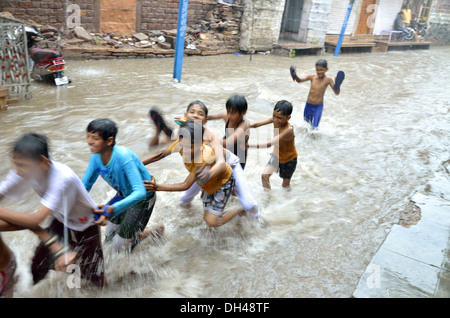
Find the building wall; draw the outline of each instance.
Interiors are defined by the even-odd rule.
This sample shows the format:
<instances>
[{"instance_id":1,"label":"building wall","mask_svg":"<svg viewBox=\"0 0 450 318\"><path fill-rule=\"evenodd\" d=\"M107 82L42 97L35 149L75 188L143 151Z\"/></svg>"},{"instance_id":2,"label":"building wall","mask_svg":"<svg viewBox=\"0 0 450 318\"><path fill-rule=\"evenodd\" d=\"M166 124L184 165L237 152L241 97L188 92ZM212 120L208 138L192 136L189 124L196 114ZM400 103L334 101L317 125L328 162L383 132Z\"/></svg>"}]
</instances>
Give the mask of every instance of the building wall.
<instances>
[{"instance_id":1,"label":"building wall","mask_svg":"<svg viewBox=\"0 0 450 318\"><path fill-rule=\"evenodd\" d=\"M244 51L260 51L271 50L272 46L278 42L280 31L282 18L285 4L285 0L247 0L244 4L244 10L242 18L241 26L240 49Z\"/></svg>"},{"instance_id":2,"label":"building wall","mask_svg":"<svg viewBox=\"0 0 450 318\"><path fill-rule=\"evenodd\" d=\"M49 25L59 28L66 27L66 23L67 17L73 13L72 11L66 12L67 7L67 3L76 3L80 9L79 15L80 17L81 25L88 30L95 31L99 28L98 22L95 17L98 16L99 2L101 0L75 0L71 1L61 0L0 0L0 11L7 11L13 14L16 19L26 20L30 19L45 26Z\"/></svg>"},{"instance_id":3,"label":"building wall","mask_svg":"<svg viewBox=\"0 0 450 318\"><path fill-rule=\"evenodd\" d=\"M307 43L324 44L327 32L329 20L329 15L331 10L332 0L305 0L303 10L299 34L303 35L300 41Z\"/></svg>"},{"instance_id":4,"label":"building wall","mask_svg":"<svg viewBox=\"0 0 450 318\"><path fill-rule=\"evenodd\" d=\"M145 1L138 1L138 10L137 8L138 24L137 26L140 31L145 30L162 30L160 29L168 30L177 28L178 12L179 0L150 0ZM197 22L200 20L205 19L207 13L213 10L217 5L217 1L212 0L206 1L190 0L188 7L188 24Z\"/></svg>"},{"instance_id":5,"label":"building wall","mask_svg":"<svg viewBox=\"0 0 450 318\"><path fill-rule=\"evenodd\" d=\"M431 13L428 22L428 26L426 40L432 42L436 45L450 45L450 0L434 0L433 3Z\"/></svg>"},{"instance_id":6,"label":"building wall","mask_svg":"<svg viewBox=\"0 0 450 318\"><path fill-rule=\"evenodd\" d=\"M30 19L45 26L50 25L59 28L63 27L67 28L67 18L72 12L66 12L67 5L72 3L80 6L80 25L90 32L111 32L119 34L130 34L136 31L165 30L176 29L178 16L178 0L0 0L0 11L7 11L11 13L17 18L23 20ZM188 23L194 23L206 18L206 14L218 5L216 0L189 0Z\"/></svg>"}]
</instances>

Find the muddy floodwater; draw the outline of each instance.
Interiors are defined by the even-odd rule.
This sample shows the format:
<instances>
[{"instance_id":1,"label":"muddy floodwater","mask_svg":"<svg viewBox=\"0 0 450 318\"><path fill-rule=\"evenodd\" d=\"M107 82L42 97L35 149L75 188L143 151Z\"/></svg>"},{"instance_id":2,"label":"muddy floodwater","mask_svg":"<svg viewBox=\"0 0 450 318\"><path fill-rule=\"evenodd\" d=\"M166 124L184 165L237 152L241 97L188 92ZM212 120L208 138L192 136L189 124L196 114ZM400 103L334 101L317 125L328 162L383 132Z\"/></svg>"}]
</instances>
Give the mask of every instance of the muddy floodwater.
<instances>
[{"instance_id":1,"label":"muddy floodwater","mask_svg":"<svg viewBox=\"0 0 450 318\"><path fill-rule=\"evenodd\" d=\"M69 86L59 87L33 82L33 98L0 112L0 179L4 178L11 167L8 152L11 142L22 133L30 130L44 132L51 140L51 157L69 165L81 178L88 164L90 153L86 141L86 127L93 118L110 117L120 126L116 143L129 147L143 159L161 148L149 149L148 144L155 130L147 114L150 107L157 106L172 125L174 116L182 115L190 102L199 99L207 105L211 114L225 110L225 101L233 94L244 94L250 107L245 117L252 122L271 116L274 104L283 98L294 104L291 122L295 127L298 164L292 179L290 192L282 190L279 175L272 175L270 194L262 189L261 173L270 156L270 149L250 149L245 173L253 194L261 207L262 225L246 217L238 217L218 229L209 229L203 220L202 204L198 196L187 209L177 205L181 192L159 192L149 227L163 223L166 229L163 239L157 242L145 241L130 254L118 254L104 247L108 286L102 290L88 287L70 288L66 274L53 273L33 287L30 269L31 259L39 240L29 231L2 233L3 238L17 255L20 277L15 289L15 297L330 297L346 298L351 296L364 270L416 191L433 191L428 182L450 157L450 112L448 83L450 47L428 49L382 53L341 54L338 58L325 53L330 67L327 74L334 77L340 69L347 74L338 97L330 89L326 92L323 113L318 132L312 134L303 120L303 111L310 83L294 83L289 74L289 66L294 63L300 76L314 72L317 56L298 56L292 59L270 55L227 55L185 58L181 82L173 82L173 58L84 61L68 61L67 75L74 80ZM187 173L178 154L146 167L159 183L174 183L183 181ZM24 201L3 200L1 206L33 213L40 200L31 191ZM112 190L100 177L90 193L97 203L104 203ZM272 136L273 127L265 126L251 131L250 143L265 141ZM222 137L226 123L222 121L210 121L206 124ZM227 208L240 206L237 198L231 197Z\"/></svg>"}]
</instances>

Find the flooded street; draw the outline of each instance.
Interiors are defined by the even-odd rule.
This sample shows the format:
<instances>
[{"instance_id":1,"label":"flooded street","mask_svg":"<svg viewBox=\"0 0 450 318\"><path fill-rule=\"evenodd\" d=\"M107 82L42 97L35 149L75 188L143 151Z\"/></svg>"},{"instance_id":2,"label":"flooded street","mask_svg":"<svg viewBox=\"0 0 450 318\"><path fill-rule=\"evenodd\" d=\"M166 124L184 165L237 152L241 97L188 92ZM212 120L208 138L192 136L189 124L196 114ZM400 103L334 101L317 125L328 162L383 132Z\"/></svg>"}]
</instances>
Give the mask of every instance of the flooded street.
<instances>
[{"instance_id":1,"label":"flooded street","mask_svg":"<svg viewBox=\"0 0 450 318\"><path fill-rule=\"evenodd\" d=\"M51 139L51 159L67 163L81 178L87 166L90 154L86 139L86 126L94 118L109 117L119 125L117 143L129 147L143 159L161 148L148 149L148 143L155 129L148 116L150 106L158 106L167 120L183 114L191 101L199 99L207 105L211 114L225 110L225 101L233 94L244 94L250 107L245 118L252 122L271 116L274 104L281 99L291 101L295 107L290 121L295 127L298 164L291 183L292 192L282 191L279 175L272 175L272 193L264 191L261 182L261 173L270 156L270 149L250 149L245 174L255 197L261 206L263 224L257 224L247 217L236 218L218 229L209 229L204 222L201 200L197 197L188 209L178 206L178 192L159 192L149 227L162 223L167 227L161 242L144 241L131 255L116 254L105 247L106 272L109 285L104 290L66 287L67 275L52 273L36 286L32 285L30 265L38 239L29 231L2 233L2 237L18 256L20 278L15 290L15 297L331 297L347 298L351 296L363 271L407 205L412 194L419 190L432 191L427 182L450 156L450 108L448 84L450 47L427 50L332 55L325 53L329 68L327 75L334 77L340 69L347 74L338 97L329 88L325 96L324 109L318 134L310 134L303 120L303 111L310 84L293 82L289 74L289 65L295 64L299 76L314 73L317 56L298 56L293 59L270 55L239 56L229 55L185 58L181 82L176 84L172 79L173 59L134 59L87 61L69 61L67 74L74 82L62 88L33 82L33 98L0 113L0 179L4 178L11 167L8 152L11 142L22 133L30 130L43 132ZM159 183L183 182L188 172L177 154L146 167ZM40 199L31 191L26 201L3 200L1 206L33 213ZM97 203L104 203L112 189L100 177L90 193ZM270 125L251 130L250 143L262 142L272 137L273 129ZM225 124L221 121L210 121L206 124L222 137ZM239 206L239 202L234 196L227 207Z\"/></svg>"}]
</instances>

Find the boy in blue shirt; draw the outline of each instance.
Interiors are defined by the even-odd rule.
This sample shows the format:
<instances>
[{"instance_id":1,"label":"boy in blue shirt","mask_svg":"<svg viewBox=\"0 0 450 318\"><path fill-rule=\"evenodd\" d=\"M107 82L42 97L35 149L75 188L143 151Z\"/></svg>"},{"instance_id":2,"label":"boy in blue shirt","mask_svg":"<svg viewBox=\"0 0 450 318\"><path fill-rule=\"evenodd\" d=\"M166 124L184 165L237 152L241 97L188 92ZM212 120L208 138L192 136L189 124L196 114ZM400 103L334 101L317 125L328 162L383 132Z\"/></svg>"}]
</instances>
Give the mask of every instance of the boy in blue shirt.
<instances>
[{"instance_id":1,"label":"boy in blue shirt","mask_svg":"<svg viewBox=\"0 0 450 318\"><path fill-rule=\"evenodd\" d=\"M92 154L86 171L82 179L84 185L89 192L99 175L118 192L116 196L100 210L95 211L99 217L96 224L108 226L105 230L106 242L112 241L114 247L119 250L124 249L130 251L143 239L152 234L161 237L164 227L160 225L156 231L144 231L152 213L156 197L154 192L147 193L144 184L144 180L152 180L150 174L136 154L126 147L115 145L116 136L118 131L116 124L112 120L105 118L92 120L87 127L87 141Z\"/></svg>"}]
</instances>

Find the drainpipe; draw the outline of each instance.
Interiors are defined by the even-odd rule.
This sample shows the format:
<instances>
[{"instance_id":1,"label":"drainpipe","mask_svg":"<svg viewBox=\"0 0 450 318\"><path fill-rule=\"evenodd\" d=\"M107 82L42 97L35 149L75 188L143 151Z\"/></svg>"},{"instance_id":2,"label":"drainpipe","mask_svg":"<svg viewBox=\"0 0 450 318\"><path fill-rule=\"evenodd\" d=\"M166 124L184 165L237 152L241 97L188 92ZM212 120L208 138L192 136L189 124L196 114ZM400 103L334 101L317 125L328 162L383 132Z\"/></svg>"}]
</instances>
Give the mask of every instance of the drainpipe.
<instances>
[{"instance_id":1,"label":"drainpipe","mask_svg":"<svg viewBox=\"0 0 450 318\"><path fill-rule=\"evenodd\" d=\"M335 49L334 56L338 56L339 54L343 39L350 15L354 2L354 0L350 0L350 1L346 14L342 27L340 35Z\"/></svg>"}]
</instances>

